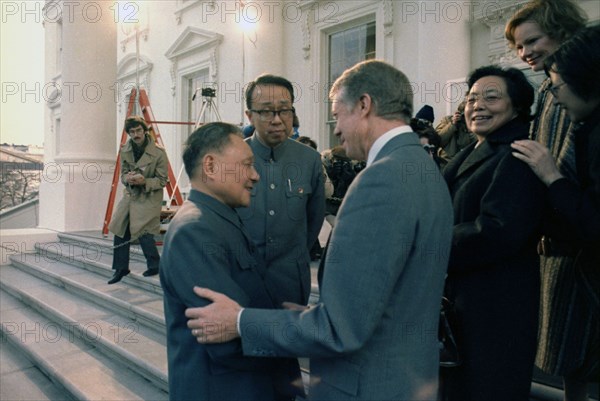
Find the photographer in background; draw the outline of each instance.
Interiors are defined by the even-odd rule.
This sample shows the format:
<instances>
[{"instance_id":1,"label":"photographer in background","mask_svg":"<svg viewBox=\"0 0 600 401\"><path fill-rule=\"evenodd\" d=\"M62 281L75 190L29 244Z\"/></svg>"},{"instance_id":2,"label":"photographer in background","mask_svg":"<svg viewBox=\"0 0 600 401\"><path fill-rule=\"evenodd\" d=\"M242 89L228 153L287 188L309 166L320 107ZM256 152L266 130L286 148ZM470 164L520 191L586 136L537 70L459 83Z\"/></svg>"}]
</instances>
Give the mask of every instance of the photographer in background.
<instances>
[{"instance_id":1,"label":"photographer in background","mask_svg":"<svg viewBox=\"0 0 600 401\"><path fill-rule=\"evenodd\" d=\"M112 269L116 271L107 284L114 284L130 273L129 266L129 258L130 244L134 239L139 242L147 262L147 269L142 275L146 277L158 274L160 257L153 236L160 233L160 215L163 196L163 189L168 180L168 160L164 148L158 146L150 135L148 125L142 117L132 116L125 120L125 129L130 138L121 149L121 181L125 187L124 195L118 205L109 225L109 229L114 235L114 248Z\"/></svg>"},{"instance_id":2,"label":"photographer in background","mask_svg":"<svg viewBox=\"0 0 600 401\"><path fill-rule=\"evenodd\" d=\"M440 162L439 165L441 169L460 151L476 140L474 135L468 131L465 121L464 116L465 101L464 100L458 105L457 109L453 115L444 117L440 123L435 128L441 139L440 147L438 154Z\"/></svg>"},{"instance_id":3,"label":"photographer in background","mask_svg":"<svg viewBox=\"0 0 600 401\"><path fill-rule=\"evenodd\" d=\"M326 173L333 186L333 194L326 198L326 215L336 216L340 205L351 183L356 176L367 164L363 161L354 161L347 157L343 147L337 146L327 151L323 152L322 158ZM328 219L328 222L333 226L333 219Z\"/></svg>"},{"instance_id":4,"label":"photographer in background","mask_svg":"<svg viewBox=\"0 0 600 401\"><path fill-rule=\"evenodd\" d=\"M442 161L438 155L440 148L441 138L433 127L431 122L425 119L417 118L412 118L410 124L411 128L419 137L420 142L425 150L436 163L439 167Z\"/></svg>"}]
</instances>

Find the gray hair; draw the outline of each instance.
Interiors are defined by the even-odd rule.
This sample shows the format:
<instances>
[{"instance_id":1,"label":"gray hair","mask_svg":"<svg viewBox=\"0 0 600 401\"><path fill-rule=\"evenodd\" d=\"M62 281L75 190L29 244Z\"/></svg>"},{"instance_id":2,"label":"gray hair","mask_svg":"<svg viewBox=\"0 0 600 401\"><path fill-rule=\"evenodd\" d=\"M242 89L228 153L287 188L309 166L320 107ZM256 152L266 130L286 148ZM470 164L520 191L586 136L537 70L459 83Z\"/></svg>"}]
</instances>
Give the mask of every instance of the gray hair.
<instances>
[{"instance_id":1,"label":"gray hair","mask_svg":"<svg viewBox=\"0 0 600 401\"><path fill-rule=\"evenodd\" d=\"M391 120L400 119L409 123L413 110L413 92L409 81L405 74L388 63L378 60L369 60L357 64L344 72L334 83L330 91L331 100L336 94L341 95L341 101L348 106L354 106L364 94L368 94L373 101L376 115L384 119Z\"/></svg>"}]
</instances>

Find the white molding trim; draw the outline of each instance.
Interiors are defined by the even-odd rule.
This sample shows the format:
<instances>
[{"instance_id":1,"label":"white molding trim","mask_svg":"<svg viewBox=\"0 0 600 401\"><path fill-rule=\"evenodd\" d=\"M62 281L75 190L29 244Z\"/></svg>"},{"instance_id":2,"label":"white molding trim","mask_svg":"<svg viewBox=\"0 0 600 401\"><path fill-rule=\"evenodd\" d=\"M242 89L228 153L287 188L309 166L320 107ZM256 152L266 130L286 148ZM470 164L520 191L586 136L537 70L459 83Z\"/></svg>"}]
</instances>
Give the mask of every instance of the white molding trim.
<instances>
[{"instance_id":1,"label":"white molding trim","mask_svg":"<svg viewBox=\"0 0 600 401\"><path fill-rule=\"evenodd\" d=\"M62 72L54 76L51 81L55 89L48 93L48 89L45 89L45 93L43 93L46 102L46 106L52 110L60 107L62 98Z\"/></svg>"},{"instance_id":2,"label":"white molding trim","mask_svg":"<svg viewBox=\"0 0 600 401\"><path fill-rule=\"evenodd\" d=\"M120 42L121 44L121 51L124 52L128 49L127 48L128 43L132 41L135 42L136 38L136 35L139 35L143 40L147 42L149 34L149 28L147 27L138 32L134 31L131 33L126 34L125 38Z\"/></svg>"},{"instance_id":3,"label":"white molding trim","mask_svg":"<svg viewBox=\"0 0 600 401\"><path fill-rule=\"evenodd\" d=\"M303 53L303 57L306 61L310 58L311 42L311 25L310 21L313 14L312 10L302 10L304 17L302 23L302 37L303 43L302 47Z\"/></svg>"},{"instance_id":4,"label":"white molding trim","mask_svg":"<svg viewBox=\"0 0 600 401\"><path fill-rule=\"evenodd\" d=\"M137 61L136 54L130 53L119 61L117 67L117 81L122 83L127 82L128 79L135 78L136 74ZM150 73L153 67L153 63L147 57L140 55L140 64L139 68L140 86L144 86L148 91L150 88Z\"/></svg>"},{"instance_id":5,"label":"white molding trim","mask_svg":"<svg viewBox=\"0 0 600 401\"><path fill-rule=\"evenodd\" d=\"M194 55L201 54L203 60L209 60L210 64L210 74L211 78L216 79L218 72L218 60L217 53L218 45L223 41L223 35L213 32L194 27L188 26L184 30L168 49L165 55L171 62L170 74L171 76L171 90L172 96L176 96L176 87L178 83L178 77L181 73L178 66L182 64L181 61Z\"/></svg>"},{"instance_id":6,"label":"white molding trim","mask_svg":"<svg viewBox=\"0 0 600 401\"><path fill-rule=\"evenodd\" d=\"M383 0L382 2L383 14L383 18L384 34L386 37L393 34L393 23L394 17L393 0Z\"/></svg>"},{"instance_id":7,"label":"white molding trim","mask_svg":"<svg viewBox=\"0 0 600 401\"><path fill-rule=\"evenodd\" d=\"M490 37L488 51L488 59L491 64L498 64L512 66L520 62L514 50L510 48L505 38L504 33L505 26L509 18L523 6L527 2L524 0L519 0L515 2L505 3L494 1L494 2L487 0L473 13L474 20L489 27L490 31Z\"/></svg>"},{"instance_id":8,"label":"white molding trim","mask_svg":"<svg viewBox=\"0 0 600 401\"><path fill-rule=\"evenodd\" d=\"M213 32L194 27L188 26L179 36L169 48L165 54L168 59L172 61L192 52L197 52L212 46L217 46L223 39L223 35ZM190 42L196 42L194 43L188 43Z\"/></svg>"},{"instance_id":9,"label":"white molding trim","mask_svg":"<svg viewBox=\"0 0 600 401\"><path fill-rule=\"evenodd\" d=\"M214 6L216 1L212 0L207 1L205 0L186 0L188 1L181 0L177 0L177 4L176 9L174 13L175 15L176 25L180 25L183 19L183 15L190 10L201 4L205 2L210 6Z\"/></svg>"}]
</instances>

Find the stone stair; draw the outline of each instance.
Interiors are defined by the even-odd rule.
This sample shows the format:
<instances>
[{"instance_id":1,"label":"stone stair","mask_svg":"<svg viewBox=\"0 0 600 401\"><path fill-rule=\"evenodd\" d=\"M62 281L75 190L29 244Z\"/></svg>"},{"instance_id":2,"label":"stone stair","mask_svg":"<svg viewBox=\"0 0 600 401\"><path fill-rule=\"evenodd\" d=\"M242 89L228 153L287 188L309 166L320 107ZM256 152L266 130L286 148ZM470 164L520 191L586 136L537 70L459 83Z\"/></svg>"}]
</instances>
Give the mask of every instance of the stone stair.
<instances>
[{"instance_id":1,"label":"stone stair","mask_svg":"<svg viewBox=\"0 0 600 401\"><path fill-rule=\"evenodd\" d=\"M139 246L131 246L130 273L119 284L108 285L107 281L112 275L112 239L88 233L59 233L57 242L36 244L36 253L19 254L10 256L11 265L0 267L0 309L1 313L0 352L1 369L0 400L168 400L166 339L162 292L158 276L148 278L141 276L146 267L144 256ZM318 300L318 289L314 284L310 302ZM313 283L316 282L316 267L318 262L313 262ZM305 368L305 381L309 377Z\"/></svg>"},{"instance_id":2,"label":"stone stair","mask_svg":"<svg viewBox=\"0 0 600 401\"><path fill-rule=\"evenodd\" d=\"M0 284L2 382L1 399L144 400L168 400L167 367L165 330L161 287L157 276L145 279L141 274L145 269L144 257L137 246L132 247L130 268L132 272L118 284L109 286L106 282L112 274L111 265L112 260L111 241L104 239L59 233L59 242L36 245L37 253L11 256L11 265L0 268Z\"/></svg>"}]
</instances>

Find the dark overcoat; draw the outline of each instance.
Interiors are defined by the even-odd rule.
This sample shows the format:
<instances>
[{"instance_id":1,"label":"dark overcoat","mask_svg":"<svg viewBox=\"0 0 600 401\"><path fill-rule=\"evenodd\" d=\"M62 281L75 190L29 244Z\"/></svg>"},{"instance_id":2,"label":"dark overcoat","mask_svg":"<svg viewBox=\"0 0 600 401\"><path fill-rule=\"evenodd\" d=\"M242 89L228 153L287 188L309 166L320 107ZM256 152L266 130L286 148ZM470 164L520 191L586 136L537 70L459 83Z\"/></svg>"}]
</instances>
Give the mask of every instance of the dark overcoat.
<instances>
[{"instance_id":1,"label":"dark overcoat","mask_svg":"<svg viewBox=\"0 0 600 401\"><path fill-rule=\"evenodd\" d=\"M475 143L456 155L443 171L453 199L455 222L446 288L447 296L454 302L457 312L459 346L464 358L464 366L443 372L447 376L445 390L452 400L527 400L536 348L539 296L539 261L536 250L542 213L541 205L545 193L544 186L527 164L512 156L511 141L527 138L528 124L513 120L488 136L478 147Z\"/></svg>"}]
</instances>

